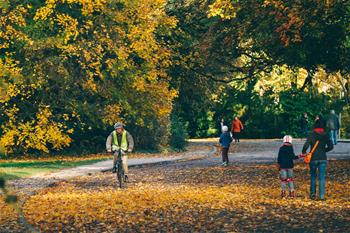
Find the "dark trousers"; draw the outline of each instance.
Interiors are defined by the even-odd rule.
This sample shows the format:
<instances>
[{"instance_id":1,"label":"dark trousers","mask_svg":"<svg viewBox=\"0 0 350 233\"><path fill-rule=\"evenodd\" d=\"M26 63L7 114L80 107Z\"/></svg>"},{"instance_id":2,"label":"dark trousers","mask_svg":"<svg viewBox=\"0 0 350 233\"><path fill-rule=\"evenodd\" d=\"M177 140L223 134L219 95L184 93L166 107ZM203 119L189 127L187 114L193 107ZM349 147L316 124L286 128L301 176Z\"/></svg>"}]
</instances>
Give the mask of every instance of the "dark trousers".
<instances>
[{"instance_id":1,"label":"dark trousers","mask_svg":"<svg viewBox=\"0 0 350 233\"><path fill-rule=\"evenodd\" d=\"M229 148L222 148L222 158L223 162L225 162L229 163L228 154Z\"/></svg>"},{"instance_id":2,"label":"dark trousers","mask_svg":"<svg viewBox=\"0 0 350 233\"><path fill-rule=\"evenodd\" d=\"M235 140L235 142L239 142L240 140L240 132L234 132L234 135L233 133Z\"/></svg>"}]
</instances>

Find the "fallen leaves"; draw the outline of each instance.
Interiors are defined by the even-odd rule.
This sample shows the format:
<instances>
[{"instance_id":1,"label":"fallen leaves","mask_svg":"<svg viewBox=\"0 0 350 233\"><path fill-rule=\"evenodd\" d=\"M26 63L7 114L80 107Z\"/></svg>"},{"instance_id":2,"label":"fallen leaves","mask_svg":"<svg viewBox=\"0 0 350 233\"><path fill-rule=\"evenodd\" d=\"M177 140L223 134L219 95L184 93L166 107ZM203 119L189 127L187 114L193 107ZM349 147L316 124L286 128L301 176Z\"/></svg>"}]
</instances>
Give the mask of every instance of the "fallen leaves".
<instances>
[{"instance_id":1,"label":"fallen leaves","mask_svg":"<svg viewBox=\"0 0 350 233\"><path fill-rule=\"evenodd\" d=\"M61 182L54 186L40 191L28 199L24 206L24 212L28 221L44 232L62 231L67 232L157 232L162 231L173 232L206 231L241 232L302 231L317 232L321 230L328 232L344 232L349 226L350 209L349 188L344 180L349 178L347 172L350 161L330 161L328 168L329 178L327 182L327 202L316 202L308 199L309 178L308 173L303 164L298 164L295 169L297 195L296 199L279 199L280 185L274 165L246 164L223 167L196 166L194 162L179 164L131 169L130 182L127 189L116 189L116 178L112 173L81 177L65 182Z\"/></svg>"}]
</instances>

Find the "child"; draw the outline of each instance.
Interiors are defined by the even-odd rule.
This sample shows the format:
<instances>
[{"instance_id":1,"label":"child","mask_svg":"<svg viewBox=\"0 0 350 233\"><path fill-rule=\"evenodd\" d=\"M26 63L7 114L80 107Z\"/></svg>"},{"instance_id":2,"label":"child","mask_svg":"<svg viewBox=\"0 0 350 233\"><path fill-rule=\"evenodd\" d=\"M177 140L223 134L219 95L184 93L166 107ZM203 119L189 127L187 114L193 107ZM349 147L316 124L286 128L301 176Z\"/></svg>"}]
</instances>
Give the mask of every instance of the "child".
<instances>
[{"instance_id":1,"label":"child","mask_svg":"<svg viewBox=\"0 0 350 233\"><path fill-rule=\"evenodd\" d=\"M222 149L222 154L223 166L227 166L229 162L228 157L228 153L230 145L230 144L232 141L232 139L229 132L228 133L228 128L227 126L223 126L222 129L223 133L220 136L219 142L220 142Z\"/></svg>"},{"instance_id":2,"label":"child","mask_svg":"<svg viewBox=\"0 0 350 233\"><path fill-rule=\"evenodd\" d=\"M292 137L288 135L287 135L283 137L283 145L280 147L278 155L278 162L280 174L280 176L282 188L281 196L282 198L286 196L286 187L288 182L289 192L289 197L294 199L295 195L293 179L293 166L294 168L293 160L302 157L300 154L300 156L296 156L293 149L292 141Z\"/></svg>"}]
</instances>

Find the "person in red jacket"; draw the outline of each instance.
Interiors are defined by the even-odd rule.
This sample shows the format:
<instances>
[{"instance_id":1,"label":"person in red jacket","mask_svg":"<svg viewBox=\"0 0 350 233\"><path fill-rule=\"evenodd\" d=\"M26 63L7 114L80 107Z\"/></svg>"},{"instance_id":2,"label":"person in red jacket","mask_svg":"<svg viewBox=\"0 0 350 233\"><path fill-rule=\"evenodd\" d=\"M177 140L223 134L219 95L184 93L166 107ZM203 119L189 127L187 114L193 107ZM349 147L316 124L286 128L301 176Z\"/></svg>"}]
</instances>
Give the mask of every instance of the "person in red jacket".
<instances>
[{"instance_id":1,"label":"person in red jacket","mask_svg":"<svg viewBox=\"0 0 350 233\"><path fill-rule=\"evenodd\" d=\"M231 127L231 131L233 135L234 139L235 137L235 142L239 142L240 136L240 134L243 129L244 128L242 122L237 118L239 117L235 117L232 123Z\"/></svg>"}]
</instances>

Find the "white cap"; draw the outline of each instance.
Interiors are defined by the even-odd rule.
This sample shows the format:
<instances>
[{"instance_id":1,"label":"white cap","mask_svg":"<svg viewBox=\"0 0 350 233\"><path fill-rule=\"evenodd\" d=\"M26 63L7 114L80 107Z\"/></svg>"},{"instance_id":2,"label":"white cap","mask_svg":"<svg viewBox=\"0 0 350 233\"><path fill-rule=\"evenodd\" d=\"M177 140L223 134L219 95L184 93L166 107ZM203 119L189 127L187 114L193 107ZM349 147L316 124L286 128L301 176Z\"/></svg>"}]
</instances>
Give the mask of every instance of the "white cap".
<instances>
[{"instance_id":1,"label":"white cap","mask_svg":"<svg viewBox=\"0 0 350 233\"><path fill-rule=\"evenodd\" d=\"M285 135L283 138L283 143L292 143L292 136L289 135Z\"/></svg>"},{"instance_id":2,"label":"white cap","mask_svg":"<svg viewBox=\"0 0 350 233\"><path fill-rule=\"evenodd\" d=\"M227 132L228 131L228 127L227 126L223 126L222 128L223 132Z\"/></svg>"}]
</instances>

